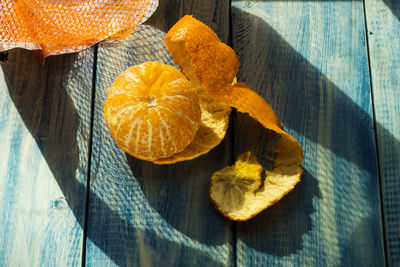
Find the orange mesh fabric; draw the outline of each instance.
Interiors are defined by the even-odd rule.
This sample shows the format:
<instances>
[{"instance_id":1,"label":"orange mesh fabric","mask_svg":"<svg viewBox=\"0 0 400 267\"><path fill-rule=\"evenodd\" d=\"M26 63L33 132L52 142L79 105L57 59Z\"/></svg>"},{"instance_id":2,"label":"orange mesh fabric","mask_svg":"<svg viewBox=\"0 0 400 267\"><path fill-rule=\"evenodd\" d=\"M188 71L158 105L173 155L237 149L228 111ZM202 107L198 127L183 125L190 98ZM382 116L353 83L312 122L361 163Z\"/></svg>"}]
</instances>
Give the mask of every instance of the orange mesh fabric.
<instances>
[{"instance_id":1,"label":"orange mesh fabric","mask_svg":"<svg viewBox=\"0 0 400 267\"><path fill-rule=\"evenodd\" d=\"M150 16L155 10L158 4L158 0L37 0L0 0L0 52L17 47L33 50L40 49L44 57L50 55L80 51L106 38L125 37L141 22Z\"/></svg>"}]
</instances>

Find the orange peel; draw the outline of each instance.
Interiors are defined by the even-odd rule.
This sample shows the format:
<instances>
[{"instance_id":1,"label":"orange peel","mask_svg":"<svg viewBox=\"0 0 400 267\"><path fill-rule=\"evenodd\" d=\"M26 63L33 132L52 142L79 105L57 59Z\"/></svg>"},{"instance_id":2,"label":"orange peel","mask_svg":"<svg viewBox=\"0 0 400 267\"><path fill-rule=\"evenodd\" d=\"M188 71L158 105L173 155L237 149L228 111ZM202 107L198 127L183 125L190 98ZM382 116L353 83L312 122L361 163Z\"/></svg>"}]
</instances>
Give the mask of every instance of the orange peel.
<instances>
[{"instance_id":1,"label":"orange peel","mask_svg":"<svg viewBox=\"0 0 400 267\"><path fill-rule=\"evenodd\" d=\"M226 86L233 83L239 68L240 63L234 51L228 46L220 41L217 35L207 26L191 16L187 15L182 18L169 30L164 39L166 47L176 63L189 80L199 86L207 89L207 93L221 95L225 94Z\"/></svg>"},{"instance_id":2,"label":"orange peel","mask_svg":"<svg viewBox=\"0 0 400 267\"><path fill-rule=\"evenodd\" d=\"M235 200L230 197L222 197L217 182L219 176L224 173L234 179L237 172L233 171L231 166L216 172L211 178L209 193L210 198L215 207L225 216L233 220L241 221L248 220L266 208L272 205L293 189L300 180L303 170L300 166L303 160L303 151L297 140L283 130L276 114L265 100L244 83L237 83L236 78L239 62L235 53L230 47L222 43L215 33L206 25L191 16L185 16L176 23L167 34L165 38L165 45L173 57L175 62L190 81L200 87L209 95L235 108L240 112L247 113L259 122L267 129L273 130L281 136L275 149L276 155L274 162L274 167L272 171L266 171L267 177L259 190L249 187L250 193L245 195L246 199L240 207L234 207ZM249 155L245 161L240 156L235 166L250 164L255 160ZM253 171L248 173L249 177L254 175ZM246 176L246 172L240 171L241 175ZM261 184L261 171L258 178ZM247 199L247 195L252 197Z\"/></svg>"},{"instance_id":3,"label":"orange peel","mask_svg":"<svg viewBox=\"0 0 400 267\"><path fill-rule=\"evenodd\" d=\"M132 73L125 72L116 80L109 90L104 109L106 121L118 145L126 152L141 159L148 160L158 164L167 164L192 159L206 153L220 143L224 137L227 129L231 107L235 108L240 112L247 113L267 129L274 131L280 138L275 148L274 166L272 171L266 171L266 179L261 185L261 173L263 169L256 158L248 152L239 156L235 164L218 171L211 176L209 195L214 206L226 217L238 221L248 220L266 208L274 204L295 187L303 172L301 166L303 155L302 149L297 140L284 131L277 116L269 104L246 84L237 82L236 75L239 68L239 61L234 51L228 46L221 42L217 35L207 26L191 16L185 16L170 29L165 38L165 45L182 72L171 66L153 62L150 67L151 71L143 73L144 87L141 80L132 79ZM169 119L160 115L151 117L146 109L150 91L152 87L156 91L168 92L170 96L184 95L188 102L170 102L168 107L178 114L187 116L195 127L182 135L181 131L187 127L182 118ZM161 125L176 129L174 136L151 144L150 130L138 133L132 142L126 142L126 133L132 131L133 118L138 116L154 129L163 137ZM127 118L120 118L121 123L114 116L128 105L127 101L144 108L139 111L124 113ZM117 96L122 91L124 95L137 97L143 91L145 100L141 99L128 100ZM166 71L164 79L148 79L158 72L158 68ZM179 149L164 149L168 142L180 142ZM122 137L117 135L116 125L123 125L124 129ZM162 97L159 92L153 94L157 97ZM141 145L141 138L145 140ZM114 104L111 99L116 99Z\"/></svg>"},{"instance_id":4,"label":"orange peel","mask_svg":"<svg viewBox=\"0 0 400 267\"><path fill-rule=\"evenodd\" d=\"M231 111L231 107L205 94L199 94L199 101L201 113L200 126L195 136L190 144L181 152L166 158L161 158L151 161L156 164L169 164L193 159L205 154L218 145L224 139L229 123L229 116Z\"/></svg>"}]
</instances>

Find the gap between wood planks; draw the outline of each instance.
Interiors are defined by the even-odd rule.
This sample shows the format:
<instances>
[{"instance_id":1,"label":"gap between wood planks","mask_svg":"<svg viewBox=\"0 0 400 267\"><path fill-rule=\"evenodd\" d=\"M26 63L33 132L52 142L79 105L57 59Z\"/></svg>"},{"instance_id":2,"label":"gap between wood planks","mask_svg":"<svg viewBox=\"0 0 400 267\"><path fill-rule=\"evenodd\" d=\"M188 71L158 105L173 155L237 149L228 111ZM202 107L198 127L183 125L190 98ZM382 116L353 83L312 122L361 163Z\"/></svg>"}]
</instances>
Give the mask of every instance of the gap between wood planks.
<instances>
[{"instance_id":1,"label":"gap between wood planks","mask_svg":"<svg viewBox=\"0 0 400 267\"><path fill-rule=\"evenodd\" d=\"M236 114L237 111L234 109L232 109L230 118L231 134L231 153L229 161L231 166L235 161L235 149L236 151L235 144L235 130L234 132L235 126L235 121L237 117ZM228 21L229 19L228 26L228 36L227 45L234 49L233 44L233 31L232 26L233 28L232 7L232 0L229 0L228 13ZM235 221L231 221L232 227L232 240L233 238L232 244L233 250L233 266L236 267L237 265L237 226L236 228L237 223Z\"/></svg>"},{"instance_id":2,"label":"gap between wood planks","mask_svg":"<svg viewBox=\"0 0 400 267\"><path fill-rule=\"evenodd\" d=\"M372 79L372 74L370 54L369 38L369 34L367 20L366 7L365 0L363 0L363 4L364 24L365 28L364 28L366 44L367 56L368 63L369 81L371 99L372 117L373 115L374 134L375 142L377 157L378 179L379 185L380 212L381 216L383 239L385 266L388 266L389 262L388 248L387 239L387 231L385 217L385 211L383 195L383 184L381 172L380 152L379 151L378 134L376 118L374 98Z\"/></svg>"},{"instance_id":3,"label":"gap between wood planks","mask_svg":"<svg viewBox=\"0 0 400 267\"><path fill-rule=\"evenodd\" d=\"M90 118L90 127L89 140L88 159L87 172L86 189L86 193L84 207L85 207L83 219L83 232L82 253L82 257L81 266L86 266L86 246L87 242L88 220L89 207L90 187L91 168L92 156L93 132L94 119L95 91L97 75L97 64L98 44L95 44L94 48L93 63L92 82L91 95Z\"/></svg>"}]
</instances>

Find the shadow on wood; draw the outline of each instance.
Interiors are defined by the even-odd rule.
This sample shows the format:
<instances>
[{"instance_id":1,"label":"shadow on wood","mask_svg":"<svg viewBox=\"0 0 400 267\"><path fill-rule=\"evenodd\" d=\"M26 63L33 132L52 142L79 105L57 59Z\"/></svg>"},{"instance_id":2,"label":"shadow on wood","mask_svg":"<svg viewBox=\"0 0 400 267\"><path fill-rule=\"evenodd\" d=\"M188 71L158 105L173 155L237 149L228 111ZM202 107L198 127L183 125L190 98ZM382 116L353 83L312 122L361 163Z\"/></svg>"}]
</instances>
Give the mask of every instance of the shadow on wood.
<instances>
[{"instance_id":1,"label":"shadow on wood","mask_svg":"<svg viewBox=\"0 0 400 267\"><path fill-rule=\"evenodd\" d=\"M242 239L238 242L243 242L247 244L252 244L254 248L261 252L281 256L288 256L302 249L302 237L312 229L312 221L311 216L315 211L313 204L313 198L321 199L322 195L318 187L318 182L310 173L305 170L300 183L295 186L294 190L275 204L248 221L244 222L240 222L236 223L237 235ZM266 158L274 157L273 150L279 140L279 136L275 132L266 130L256 121L248 116L238 112L234 120L235 124L234 130L236 143L235 148L235 154L238 155L246 151L250 151L256 155L265 169L272 170L274 164ZM254 236L264 237L262 244L252 243Z\"/></svg>"},{"instance_id":2,"label":"shadow on wood","mask_svg":"<svg viewBox=\"0 0 400 267\"><path fill-rule=\"evenodd\" d=\"M267 170L273 170L273 162L268 158L274 158L275 156L274 150L280 138L280 136L271 130L267 130L257 121L251 117L246 114L238 112L234 112L232 115L233 126L234 132L234 138L235 142L234 147L234 154L237 156L247 151L251 151L258 159L262 166Z\"/></svg>"},{"instance_id":3,"label":"shadow on wood","mask_svg":"<svg viewBox=\"0 0 400 267\"><path fill-rule=\"evenodd\" d=\"M315 197L322 198L321 193L318 188L318 181L306 171L305 171L301 181L292 192L291 192L276 204L261 213L249 221L237 223L238 234L243 242L250 245L254 236L264 237L263 244L255 247L254 248L261 252L279 256L288 256L302 249L302 236L311 230L312 226L311 214L315 212L313 205L313 200Z\"/></svg>"},{"instance_id":4,"label":"shadow on wood","mask_svg":"<svg viewBox=\"0 0 400 267\"><path fill-rule=\"evenodd\" d=\"M242 64L238 74L238 79L247 83L261 94L273 108L281 119L284 128L291 130L315 143L330 149L336 155L341 157L372 174L377 175L376 170L375 146L374 139L370 140L374 135L374 123L372 117L361 108L339 88L294 49L273 29L261 19L238 9L233 8L235 13L243 17L251 18L251 24L257 29L256 40L250 41L265 45L255 63L253 49L239 52L239 59ZM327 134L333 135L329 138L321 138L321 130L333 130ZM243 138L236 139L235 147L245 147ZM388 138L392 139L394 144L399 145L399 141L387 132ZM236 126L240 131L249 122ZM265 69L260 77L259 68ZM371 146L359 146L359 144L370 144ZM319 118L323 113L327 119ZM306 150L304 157L309 158ZM378 121L376 126L381 127ZM362 86L369 86L369 84L363 84ZM321 103L321 97L325 102ZM369 133L365 134L366 129Z\"/></svg>"},{"instance_id":5,"label":"shadow on wood","mask_svg":"<svg viewBox=\"0 0 400 267\"><path fill-rule=\"evenodd\" d=\"M391 10L392 14L396 16L399 21L400 21L400 1L396 0L383 0L383 1L390 10Z\"/></svg>"},{"instance_id":6,"label":"shadow on wood","mask_svg":"<svg viewBox=\"0 0 400 267\"><path fill-rule=\"evenodd\" d=\"M225 162L220 159L226 145L227 138L222 143L213 150L213 152L190 161L183 162L167 165L157 165L152 163L139 160L127 154L126 155L128 163L147 200L158 213L171 225L180 232L193 239L205 244L214 246L224 244L227 240L225 229L221 229L221 224L231 230L231 225L212 205L207 195L210 175L217 170L225 167ZM214 218L211 220L205 220L201 225L202 218ZM208 229L208 234L205 234L205 229ZM205 170L203 166L210 166ZM192 202L195 205L187 205ZM221 221L217 224L215 220Z\"/></svg>"},{"instance_id":7,"label":"shadow on wood","mask_svg":"<svg viewBox=\"0 0 400 267\"><path fill-rule=\"evenodd\" d=\"M356 208L361 204L352 204L354 194L353 185L361 182L363 191L357 192L365 201L363 207L375 215L372 224L357 224L369 226L363 231L369 231L376 239L382 239L379 191L374 125L374 121L370 114L369 84L367 78L354 89L361 93L359 97L365 104L362 108L337 86L300 54L269 25L263 19L234 7L232 11L234 24L233 33L233 46L239 56L239 60L242 64L238 74L238 80L246 82L266 99L277 113L284 127L298 139L304 150L305 161L303 165L305 172L301 182L296 186L295 190L278 203L247 223L237 224L238 238L248 246L259 252L279 256L291 255L302 249L302 237L313 229L320 218L311 220L310 216L317 211L314 201L321 202L327 196L332 200L328 205L337 211L337 216L345 216L349 210ZM250 134L254 139L241 137L250 136L247 132L251 121L244 119L238 119L235 126L235 154L237 155L258 140L262 140L262 130ZM346 233L354 231L353 218L348 218L348 224L338 220L338 235L342 235L340 242L352 242ZM382 246L374 244L363 248L364 251L376 251L376 262L383 262ZM320 181L326 182L326 179L332 180L332 194L324 195L320 189ZM397 147L400 143L386 129L387 136ZM323 170L323 162L317 162L324 157L330 158L326 170ZM352 172L357 173L353 182ZM326 152L321 156L318 150ZM362 213L356 215L362 220ZM377 121L377 128L381 127Z\"/></svg>"},{"instance_id":8,"label":"shadow on wood","mask_svg":"<svg viewBox=\"0 0 400 267\"><path fill-rule=\"evenodd\" d=\"M265 57L261 57L259 64L269 69L262 77L251 76L255 73L240 73L238 77L260 90L281 117L284 125L313 143L327 148L339 158L347 161L376 177L376 159L370 157L376 153L372 141L374 123L371 117L314 67L301 56L270 27L261 20L254 19L261 29L258 42L265 44ZM40 68L32 57L25 51L18 51L18 58L28 57L28 64L23 65L11 57L8 63L2 67L10 94L25 124L35 139L78 221L83 225L84 202L86 189L84 184L74 179L80 161L79 156L78 144L76 140L79 118L73 102L64 87L66 73L59 73L60 69L70 69L78 75L85 70L73 69L74 54L49 58L44 69ZM262 252L278 255L289 255L302 248L302 236L314 226L309 216L314 212L313 199L322 197L318 187L318 180L324 177L313 177L314 163L317 157L306 149L305 154L308 167L302 181L294 191L277 204L248 222L238 224L238 231L246 244ZM103 210L102 215L93 218L92 225L98 226L88 233L88 238L118 265L126 265L127 255L140 253L132 237L152 245L156 240L163 249L157 257L159 265L163 264L163 257L168 257L167 252L178 244L167 240L161 240L153 232L134 227L124 219L111 207L95 194L91 194L92 208ZM198 164L183 163L171 166L154 166L149 163L140 162L128 156L128 162L149 202L172 226L177 227L181 203L195 191L198 182L192 176L182 182L185 186L173 188L170 181L164 181L158 176L148 180L153 168L170 173L178 172L183 168L191 168ZM216 232L216 239L211 241L199 235L195 220L203 211L194 210L187 229L177 229L192 238L211 245L218 245L222 239ZM217 265L199 251L187 247L185 254L190 255L193 263L207 262L210 266ZM333 116L328 122L318 117L326 111L326 106L320 105L319 99L328 97ZM38 78L23 84L16 84L15 78L33 73ZM346 192L346 185L351 182L338 177L335 192ZM376 196L376 182L371 178L366 184L371 196ZM377 127L381 127L385 137L398 147L399 142L377 122ZM321 129L331 129L331 124L335 125L330 139L325 139ZM240 122L238 136L247 134L243 130L246 122ZM365 224L361 223L359 228L376 226L377 217L375 221ZM375 210L379 199L366 199ZM253 241L254 235L267 242L268 246ZM238 150L247 148L241 137L240 145L235 141ZM173 204L167 208L163 205L164 197ZM297 227L288 223L297 220L301 221ZM347 138L349 132L358 139ZM218 158L209 158L210 162L218 162ZM56 94L52 95L51 90L58 90ZM205 161L205 158L198 158L198 162ZM74 88L78 90L84 90L89 88ZM257 136L256 140L265 140ZM358 144L370 144L365 147ZM293 64L297 69L290 69ZM156 187L159 191L149 189ZM301 101L310 97L309 101ZM266 151L261 150L261 156ZM367 128L370 132L365 134ZM106 234L108 239L103 239Z\"/></svg>"},{"instance_id":9,"label":"shadow on wood","mask_svg":"<svg viewBox=\"0 0 400 267\"><path fill-rule=\"evenodd\" d=\"M1 66L5 77L10 96L27 128L36 142L66 198L78 221L83 224L85 196L85 186L76 180L79 162L79 152L77 140L77 131L79 123L79 118L71 98L63 87L67 74L71 69L76 58L75 54L58 57L48 57L45 67L40 67L30 51L16 49L10 52L8 63Z\"/></svg>"},{"instance_id":10,"label":"shadow on wood","mask_svg":"<svg viewBox=\"0 0 400 267\"><path fill-rule=\"evenodd\" d=\"M382 0L397 18L400 20L400 2L397 0ZM251 1L247 0L242 0L244 2L281 2L300 1L307 1L326 2L331 2L334 0L255 0ZM333 1L340 2L338 1L346 2L355 1L353 0L335 0ZM240 0L234 0L237 2L242 1ZM354 0L357 1L363 1L361 0Z\"/></svg>"},{"instance_id":11,"label":"shadow on wood","mask_svg":"<svg viewBox=\"0 0 400 267\"><path fill-rule=\"evenodd\" d=\"M343 252L342 266L360 266L360 262L358 257L353 256L359 254L359 250L365 248L367 244L372 244L372 247L380 247L383 241L371 232L365 231L365 229L371 229L375 227L375 220L377 219L370 215L357 225L356 226L350 238L350 242L342 248ZM374 251L371 260L363 266L384 266L381 256L377 252ZM389 264L385 266L392 266ZM395 263L393 266L396 266Z\"/></svg>"},{"instance_id":12,"label":"shadow on wood","mask_svg":"<svg viewBox=\"0 0 400 267\"><path fill-rule=\"evenodd\" d=\"M77 221L84 228L86 188L86 180L80 181L76 178L76 173L81 171L85 179L86 169L79 169L83 166L87 167L88 155L80 150L88 150L89 140L87 135L80 149L77 139L80 123L89 123L90 115L86 114L84 118L80 117L69 93L89 92L91 88L85 88L86 82L79 83L79 79L88 79L91 84L91 64L79 64L76 54L57 56L47 58L45 66L41 68L29 51L19 50L13 50L10 54L9 62L1 67L4 73L9 93L24 123L35 140L64 195ZM92 217L92 225L96 225L88 232L87 238L107 255L118 266L134 265L141 266L145 262L130 262L132 258L143 260L150 259L154 265L161 265L173 257L170 253L178 246L183 246L176 242L161 238L151 231L134 227L103 200L94 193L90 195L92 209L102 209L102 216ZM207 266L220 266L220 263L214 262L206 255L196 249L185 247L185 263L196 265L207 262ZM78 92L67 92L66 85L68 79L78 80L78 86L69 89ZM178 207L165 216L171 218L180 212ZM156 239L160 251L151 250ZM90 99L82 100L84 106L90 104ZM196 237L191 231L186 228L186 234ZM171 201L175 201L176 194L171 194ZM163 190L174 189L160 186ZM144 256L143 251L146 251L148 258ZM174 192L180 193L185 197L185 192ZM202 240L201 235L196 238ZM29 77L24 80L20 77ZM103 237L107 236L106 243ZM218 237L218 231L214 234ZM201 225L197 227L205 227Z\"/></svg>"},{"instance_id":13,"label":"shadow on wood","mask_svg":"<svg viewBox=\"0 0 400 267\"><path fill-rule=\"evenodd\" d=\"M116 77L127 68L133 65L155 60L170 64L172 60L163 43L164 34L178 19L183 14L187 12L201 16L221 28L220 32L228 36L227 26L228 1L209 1L209 5L201 1L166 1L160 1L160 5L153 19L137 27L129 37L120 42L115 42L110 46L106 43L99 44L96 85L96 102L94 114L93 147L91 185L91 195L95 194L119 214L127 224L138 230L146 229L144 244L140 240L140 236L119 226L117 221L102 221L103 215L109 211L98 206L90 198L88 236L92 238L97 235L101 235L104 243L108 243L103 253L117 255L126 259L126 263L144 261L148 264L180 265L229 264L233 261L232 229L227 221L214 210L207 198L208 174L220 166L227 165L232 153L218 153L224 150L216 150L201 159L169 166L157 166L143 161L139 161L126 155L116 146L104 121L102 106L106 97L106 91ZM124 248L117 242L112 242L116 229L127 239L138 238L140 243L131 248ZM101 252L88 242L87 262L95 264ZM156 255L140 254L140 250L145 251L166 251L170 254ZM174 246L165 244L164 239L176 242ZM226 142L218 148L226 147ZM103 232L98 232L96 228L101 228Z\"/></svg>"}]
</instances>

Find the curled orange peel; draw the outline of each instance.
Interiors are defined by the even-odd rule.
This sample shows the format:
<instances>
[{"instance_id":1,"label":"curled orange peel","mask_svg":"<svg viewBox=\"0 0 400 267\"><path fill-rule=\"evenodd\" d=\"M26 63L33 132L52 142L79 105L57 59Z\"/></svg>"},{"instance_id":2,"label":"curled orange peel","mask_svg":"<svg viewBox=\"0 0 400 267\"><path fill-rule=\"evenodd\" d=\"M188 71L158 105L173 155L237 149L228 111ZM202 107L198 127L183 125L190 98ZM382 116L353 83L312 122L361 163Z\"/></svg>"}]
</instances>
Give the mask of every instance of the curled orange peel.
<instances>
[{"instance_id":1,"label":"curled orange peel","mask_svg":"<svg viewBox=\"0 0 400 267\"><path fill-rule=\"evenodd\" d=\"M265 128L273 131L281 136L275 149L276 155L274 162L274 167L272 171L266 171L266 179L261 186L261 171L250 172L246 166L254 163L255 159L249 154L239 158L234 166L227 167L215 173L211 178L209 193L210 198L215 207L225 216L233 220L241 221L249 219L276 202L293 189L300 180L303 170L300 166L303 160L303 151L297 140L283 130L276 114L267 102L246 84L236 82L236 76L239 66L239 61L234 51L228 46L222 43L216 34L207 26L191 16L185 16L172 27L165 37L165 45L173 57L175 62L190 81L198 86L203 91L222 102L235 108L239 111L248 114L262 124ZM239 206L234 204L239 202L232 197L236 195L235 187L218 186L218 181L222 181L220 176L225 176L230 182L245 180L249 177L257 177L260 187L246 187L244 199Z\"/></svg>"}]
</instances>

